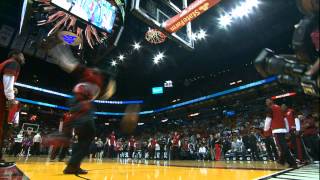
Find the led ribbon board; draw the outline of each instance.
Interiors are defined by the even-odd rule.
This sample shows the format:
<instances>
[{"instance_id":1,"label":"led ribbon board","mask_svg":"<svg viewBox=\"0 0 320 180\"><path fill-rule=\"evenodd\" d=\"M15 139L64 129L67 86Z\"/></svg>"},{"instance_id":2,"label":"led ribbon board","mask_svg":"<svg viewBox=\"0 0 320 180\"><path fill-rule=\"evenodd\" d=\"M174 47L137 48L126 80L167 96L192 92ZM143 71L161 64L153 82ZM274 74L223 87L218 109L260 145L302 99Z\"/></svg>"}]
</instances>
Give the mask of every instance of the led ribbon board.
<instances>
[{"instance_id":1,"label":"led ribbon board","mask_svg":"<svg viewBox=\"0 0 320 180\"><path fill-rule=\"evenodd\" d=\"M139 112L139 115L143 115L156 113L159 112L176 108L188 105L202 101L218 97L232 93L255 87L258 86L266 84L271 83L277 80L277 77L271 77L266 79L255 82L245 85L235 88L220 92L209 95L188 101L169 106L162 108L154 110L145 111ZM69 108L62 106L55 105L47 103L30 100L21 98L17 98L18 101L37 105L49 107L58 109L69 110ZM126 113L109 112L95 112L96 115L115 116L122 116Z\"/></svg>"},{"instance_id":2,"label":"led ribbon board","mask_svg":"<svg viewBox=\"0 0 320 180\"><path fill-rule=\"evenodd\" d=\"M218 4L221 0L196 0L185 9L175 16L164 22L163 26L167 32L172 33L176 32L193 20L198 17L209 9Z\"/></svg>"},{"instance_id":3,"label":"led ribbon board","mask_svg":"<svg viewBox=\"0 0 320 180\"><path fill-rule=\"evenodd\" d=\"M71 95L58 92L50 90L37 87L36 87L29 85L21 83L16 82L14 86L21 87L37 91L42 92L59 96L67 98L73 98L73 96ZM143 100L139 100L123 101L108 101L100 100L96 100L93 102L100 104L115 104L119 105L134 104L143 104L144 102Z\"/></svg>"},{"instance_id":4,"label":"led ribbon board","mask_svg":"<svg viewBox=\"0 0 320 180\"><path fill-rule=\"evenodd\" d=\"M173 105L158 109L155 110L155 112L159 112L168 110L184 106L192 104L203 101L214 98L229 94L247 89L265 84L267 84L275 81L278 79L275 77L271 77L269 78L255 82L245 85L227 90L209 95L198 98L184 102Z\"/></svg>"}]
</instances>

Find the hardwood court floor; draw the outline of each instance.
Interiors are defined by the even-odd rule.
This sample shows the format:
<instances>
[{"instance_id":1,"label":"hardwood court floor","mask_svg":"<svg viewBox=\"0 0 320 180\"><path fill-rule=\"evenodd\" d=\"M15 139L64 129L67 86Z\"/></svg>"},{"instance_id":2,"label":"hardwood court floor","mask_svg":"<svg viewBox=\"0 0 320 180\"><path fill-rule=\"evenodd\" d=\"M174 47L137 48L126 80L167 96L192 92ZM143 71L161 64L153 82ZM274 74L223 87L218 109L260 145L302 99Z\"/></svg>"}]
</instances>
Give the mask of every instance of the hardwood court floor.
<instances>
[{"instance_id":1,"label":"hardwood court floor","mask_svg":"<svg viewBox=\"0 0 320 180\"><path fill-rule=\"evenodd\" d=\"M88 170L89 174L81 176L83 179L102 180L152 180L156 179L161 180L210 180L214 179L223 180L225 179L230 180L236 179L237 180L256 179L285 169L286 168L273 162L234 162L230 161L229 163L222 161L218 162L198 161L155 161L151 160L147 161L143 160L139 161L124 160L120 161L115 160L91 161L87 160L83 163L82 168ZM8 158L6 159L16 161L17 166L26 176L32 180L60 180L79 179L81 178L74 175L63 175L62 171L65 167L65 162L48 162L46 158L31 157L27 161L23 158L18 159Z\"/></svg>"}]
</instances>

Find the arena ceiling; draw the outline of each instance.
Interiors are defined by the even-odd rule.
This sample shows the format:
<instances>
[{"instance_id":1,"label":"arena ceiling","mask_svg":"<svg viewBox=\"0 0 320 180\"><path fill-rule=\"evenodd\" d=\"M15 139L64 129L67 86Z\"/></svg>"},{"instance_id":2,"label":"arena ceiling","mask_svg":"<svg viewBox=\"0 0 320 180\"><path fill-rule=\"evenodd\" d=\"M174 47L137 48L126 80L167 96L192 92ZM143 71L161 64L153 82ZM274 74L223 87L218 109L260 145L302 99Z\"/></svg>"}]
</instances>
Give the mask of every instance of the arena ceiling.
<instances>
[{"instance_id":1,"label":"arena ceiling","mask_svg":"<svg viewBox=\"0 0 320 180\"><path fill-rule=\"evenodd\" d=\"M291 53L290 46L294 24L297 23L301 16L295 5L295 1L289 0L263 0L257 11L246 18L236 21L227 29L219 29L217 20L223 11L227 11L233 8L240 1L236 0L223 0L217 7L210 10L198 19L193 22L193 30L202 29L206 30L208 36L205 40L197 43L194 51L188 51L180 47L175 43L168 40L163 44L157 46L148 44L143 41L144 35L149 27L128 13L128 18L125 25L125 30L117 48L112 51L105 59L107 59L96 64L98 67L109 68L112 58L131 48L132 43L136 41L141 41L144 48L139 52L127 57L122 65L117 66L115 70L118 87L117 92L113 99L120 100L141 99L153 106L158 106L161 104L167 104L178 98L185 99L196 97L225 89L230 88L230 82L241 80L245 83L247 83L262 79L255 70L252 62L260 51L266 47L276 50L279 53ZM19 81L50 89L66 92L70 91L75 81L56 66L43 61L38 60L32 57L28 57L29 61L23 70ZM8 1L10 0L1 1L1 12L0 14L1 22L13 24L17 26L20 14L20 5L18 0ZM172 80L174 87L166 90L165 94L160 96L155 96L151 95L151 88L155 86L162 86L166 80ZM163 63L158 65L154 65L151 58L159 51L164 52L166 57ZM6 56L1 53L2 60ZM3 49L4 53L9 49ZM94 64L88 60L88 64Z\"/></svg>"}]
</instances>

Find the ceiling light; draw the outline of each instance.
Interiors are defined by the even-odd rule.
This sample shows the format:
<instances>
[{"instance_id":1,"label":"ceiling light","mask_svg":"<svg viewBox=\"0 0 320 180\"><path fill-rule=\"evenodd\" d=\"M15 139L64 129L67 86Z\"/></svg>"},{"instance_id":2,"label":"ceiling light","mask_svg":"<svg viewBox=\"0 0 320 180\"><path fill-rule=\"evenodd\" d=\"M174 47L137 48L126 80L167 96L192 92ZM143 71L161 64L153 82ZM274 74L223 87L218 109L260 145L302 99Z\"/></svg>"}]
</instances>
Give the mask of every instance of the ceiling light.
<instances>
[{"instance_id":1,"label":"ceiling light","mask_svg":"<svg viewBox=\"0 0 320 180\"><path fill-rule=\"evenodd\" d=\"M139 42L135 42L133 46L134 50L138 50L142 47L141 46Z\"/></svg>"},{"instance_id":2,"label":"ceiling light","mask_svg":"<svg viewBox=\"0 0 320 180\"><path fill-rule=\"evenodd\" d=\"M159 64L159 60L155 59L153 61L154 64Z\"/></svg>"},{"instance_id":3,"label":"ceiling light","mask_svg":"<svg viewBox=\"0 0 320 180\"><path fill-rule=\"evenodd\" d=\"M257 8L260 3L259 0L247 0L243 3L247 6L251 8L249 9L256 8Z\"/></svg>"},{"instance_id":4,"label":"ceiling light","mask_svg":"<svg viewBox=\"0 0 320 180\"><path fill-rule=\"evenodd\" d=\"M202 40L206 38L207 36L207 34L205 30L202 29L201 28L197 34L197 39Z\"/></svg>"},{"instance_id":5,"label":"ceiling light","mask_svg":"<svg viewBox=\"0 0 320 180\"><path fill-rule=\"evenodd\" d=\"M120 61L123 61L125 58L125 56L121 54L122 55L118 55L120 56L118 57Z\"/></svg>"},{"instance_id":6,"label":"ceiling light","mask_svg":"<svg viewBox=\"0 0 320 180\"><path fill-rule=\"evenodd\" d=\"M116 60L113 60L111 63L112 66L116 66L117 64Z\"/></svg>"},{"instance_id":7,"label":"ceiling light","mask_svg":"<svg viewBox=\"0 0 320 180\"><path fill-rule=\"evenodd\" d=\"M233 10L232 9L231 16L234 18L242 18L246 16L250 13L251 7L247 6L246 3L243 3L243 4L237 7Z\"/></svg>"},{"instance_id":8,"label":"ceiling light","mask_svg":"<svg viewBox=\"0 0 320 180\"><path fill-rule=\"evenodd\" d=\"M138 126L140 126L144 125L144 123L138 123Z\"/></svg>"},{"instance_id":9,"label":"ceiling light","mask_svg":"<svg viewBox=\"0 0 320 180\"><path fill-rule=\"evenodd\" d=\"M163 123L168 121L168 119L164 119L160 121L163 122Z\"/></svg>"},{"instance_id":10,"label":"ceiling light","mask_svg":"<svg viewBox=\"0 0 320 180\"><path fill-rule=\"evenodd\" d=\"M232 17L228 14L226 14L222 16L219 18L219 24L220 28L227 28L227 26L229 26L232 22Z\"/></svg>"},{"instance_id":11,"label":"ceiling light","mask_svg":"<svg viewBox=\"0 0 320 180\"><path fill-rule=\"evenodd\" d=\"M158 54L154 56L153 60L154 64L158 64L162 59L163 61L164 56L165 58L164 53L160 52Z\"/></svg>"},{"instance_id":12,"label":"ceiling light","mask_svg":"<svg viewBox=\"0 0 320 180\"><path fill-rule=\"evenodd\" d=\"M192 113L194 114L190 114L189 117L194 117L200 115L200 113Z\"/></svg>"}]
</instances>

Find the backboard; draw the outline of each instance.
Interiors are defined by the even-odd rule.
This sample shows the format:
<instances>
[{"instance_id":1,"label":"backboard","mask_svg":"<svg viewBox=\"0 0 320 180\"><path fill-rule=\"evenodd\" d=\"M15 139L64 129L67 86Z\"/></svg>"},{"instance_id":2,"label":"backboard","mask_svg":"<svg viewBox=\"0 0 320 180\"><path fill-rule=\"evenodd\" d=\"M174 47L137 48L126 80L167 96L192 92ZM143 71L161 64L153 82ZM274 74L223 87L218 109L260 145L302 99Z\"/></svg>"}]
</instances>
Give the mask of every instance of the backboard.
<instances>
[{"instance_id":1,"label":"backboard","mask_svg":"<svg viewBox=\"0 0 320 180\"><path fill-rule=\"evenodd\" d=\"M28 132L29 134L29 132L33 133L37 133L39 130L39 126L38 124L24 123L23 122L22 129L20 129L24 132Z\"/></svg>"},{"instance_id":2,"label":"backboard","mask_svg":"<svg viewBox=\"0 0 320 180\"><path fill-rule=\"evenodd\" d=\"M168 36L172 40L176 42L184 47L188 49L194 49L194 42L192 38L192 29L191 22L184 27L178 31L174 33L170 33L165 30L163 26L164 22L173 17L179 13L184 9L188 7L188 3L187 0L176 0L172 1L168 0L132 0L131 9L132 13L138 18L143 21L151 27L158 29Z\"/></svg>"}]
</instances>

